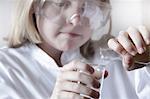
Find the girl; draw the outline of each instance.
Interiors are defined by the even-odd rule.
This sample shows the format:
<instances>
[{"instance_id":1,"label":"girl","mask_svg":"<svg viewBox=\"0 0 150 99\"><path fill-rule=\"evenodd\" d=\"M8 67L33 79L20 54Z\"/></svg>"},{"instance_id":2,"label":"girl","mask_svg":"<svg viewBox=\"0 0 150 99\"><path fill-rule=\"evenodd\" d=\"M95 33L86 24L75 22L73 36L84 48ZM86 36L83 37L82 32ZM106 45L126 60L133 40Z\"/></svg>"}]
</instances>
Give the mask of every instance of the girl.
<instances>
[{"instance_id":1,"label":"girl","mask_svg":"<svg viewBox=\"0 0 150 99\"><path fill-rule=\"evenodd\" d=\"M9 48L3 49L0 52L0 80L1 78L0 87L0 98L27 99L48 99L46 98L56 99L60 98L67 99L77 99L86 97L99 98L99 91L93 89L98 89L100 86L99 79L100 73L98 76L94 75L94 69L89 65L84 63L77 60L71 60L70 62L66 63L68 60L64 59L63 52L76 49L89 42L92 32L96 28L95 24L99 27L102 25L98 22L97 24L94 18L99 17L101 13L100 8L103 3L103 1L100 5L100 1L86 0L19 0L15 18L16 18L12 31L9 38ZM84 46L82 46L82 50L86 49Z\"/></svg>"},{"instance_id":2,"label":"girl","mask_svg":"<svg viewBox=\"0 0 150 99\"><path fill-rule=\"evenodd\" d=\"M47 98L56 99L70 99L95 98L99 98L99 92L98 90L100 87L99 79L101 78L101 73L94 70L92 66L76 59L86 58L86 61L100 64L100 60L97 61L96 52L97 54L97 42L92 42L90 38L95 31L103 26L106 22L109 17L109 1L91 0L20 0L18 4L18 9L16 12L16 19L13 28L12 33L9 38L9 47L0 50L0 98L5 99L5 98L18 99L49 99ZM107 99L131 99L129 98L136 99L140 98L147 99L144 97L148 97L149 89L149 79L142 79L150 76L149 75L147 68L142 68L144 69L132 73L131 77L123 68L120 61L114 61L111 65L107 67L109 74L108 80L106 79L103 90L103 97ZM110 47L114 49L115 51L120 52L125 51L130 54L130 52L126 51L128 49L123 49L124 45L118 40L111 39L109 42ZM150 33L141 31L140 37L146 37ZM120 45L116 48L123 48L120 50L115 50L111 43L115 41L114 45ZM140 76L139 82L134 86L135 81L138 76ZM143 42L146 46L145 40L139 39L139 43ZM119 86L124 90L120 91ZM147 91L143 90L143 88L147 88ZM123 60L127 60L130 58L126 58ZM136 35L140 32L135 32ZM129 41L129 38L124 40ZM107 71L104 75L107 76ZM125 33L129 34L131 31ZM123 34L121 37L125 37ZM141 81L143 82L141 85Z\"/></svg>"}]
</instances>

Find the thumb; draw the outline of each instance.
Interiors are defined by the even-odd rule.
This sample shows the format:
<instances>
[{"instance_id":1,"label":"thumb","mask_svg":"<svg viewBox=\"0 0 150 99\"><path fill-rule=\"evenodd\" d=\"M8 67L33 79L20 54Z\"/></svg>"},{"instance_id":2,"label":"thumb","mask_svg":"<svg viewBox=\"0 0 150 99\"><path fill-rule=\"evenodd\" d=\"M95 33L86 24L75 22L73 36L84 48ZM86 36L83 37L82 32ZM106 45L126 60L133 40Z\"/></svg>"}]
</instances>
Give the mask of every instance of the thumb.
<instances>
[{"instance_id":1,"label":"thumb","mask_svg":"<svg viewBox=\"0 0 150 99\"><path fill-rule=\"evenodd\" d=\"M135 68L133 68L134 63L134 59L132 55L128 54L127 54L123 56L123 65L125 69L129 71Z\"/></svg>"}]
</instances>

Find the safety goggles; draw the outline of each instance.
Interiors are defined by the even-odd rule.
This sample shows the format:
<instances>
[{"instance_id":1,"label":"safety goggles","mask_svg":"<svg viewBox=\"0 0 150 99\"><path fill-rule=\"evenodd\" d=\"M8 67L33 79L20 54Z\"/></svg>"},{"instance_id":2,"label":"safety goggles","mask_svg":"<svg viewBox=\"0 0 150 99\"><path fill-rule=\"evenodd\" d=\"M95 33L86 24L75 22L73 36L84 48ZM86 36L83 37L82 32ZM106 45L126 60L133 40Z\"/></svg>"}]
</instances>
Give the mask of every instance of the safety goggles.
<instances>
[{"instance_id":1,"label":"safety goggles","mask_svg":"<svg viewBox=\"0 0 150 99\"><path fill-rule=\"evenodd\" d=\"M40 0L39 10L38 14L49 20L51 22L59 25L63 25L67 22L68 22L73 19L76 15L80 17L80 25L86 26L90 26L91 29L97 29L101 27L105 24L108 19L110 15L110 12L111 8L109 4L102 2L101 2L98 0Z\"/></svg>"}]
</instances>

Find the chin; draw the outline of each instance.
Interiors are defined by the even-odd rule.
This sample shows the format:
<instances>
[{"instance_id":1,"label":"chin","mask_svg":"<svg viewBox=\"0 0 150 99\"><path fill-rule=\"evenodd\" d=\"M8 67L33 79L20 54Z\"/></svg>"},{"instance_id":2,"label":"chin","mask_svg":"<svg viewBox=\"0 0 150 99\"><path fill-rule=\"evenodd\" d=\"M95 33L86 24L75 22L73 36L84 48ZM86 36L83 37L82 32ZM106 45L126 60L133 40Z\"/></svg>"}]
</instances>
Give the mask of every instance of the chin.
<instances>
[{"instance_id":1,"label":"chin","mask_svg":"<svg viewBox=\"0 0 150 99\"><path fill-rule=\"evenodd\" d=\"M72 45L70 46L64 46L60 48L58 48L62 51L68 51L73 50L79 48L79 47Z\"/></svg>"}]
</instances>

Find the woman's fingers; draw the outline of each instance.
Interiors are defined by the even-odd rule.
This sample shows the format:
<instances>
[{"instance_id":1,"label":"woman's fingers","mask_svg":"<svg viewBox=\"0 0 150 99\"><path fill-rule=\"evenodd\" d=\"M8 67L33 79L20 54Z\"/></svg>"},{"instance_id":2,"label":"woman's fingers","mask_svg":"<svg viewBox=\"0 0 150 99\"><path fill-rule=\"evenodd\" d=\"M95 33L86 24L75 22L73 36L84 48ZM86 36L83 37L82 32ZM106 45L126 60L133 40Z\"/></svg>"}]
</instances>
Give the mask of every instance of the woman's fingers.
<instances>
[{"instance_id":1,"label":"woman's fingers","mask_svg":"<svg viewBox=\"0 0 150 99\"><path fill-rule=\"evenodd\" d=\"M129 27L127 30L127 32L131 40L135 46L139 54L140 54L144 53L146 49L146 45L144 40L141 34L137 29L133 27Z\"/></svg>"},{"instance_id":2,"label":"woman's fingers","mask_svg":"<svg viewBox=\"0 0 150 99\"><path fill-rule=\"evenodd\" d=\"M117 39L113 38L109 40L108 43L109 48L110 48L122 56L126 54L127 52L123 47L118 41Z\"/></svg>"},{"instance_id":3,"label":"woman's fingers","mask_svg":"<svg viewBox=\"0 0 150 99\"><path fill-rule=\"evenodd\" d=\"M127 53L127 54L123 56L123 60L122 63L123 61L123 65L127 70L131 70L134 64L134 61L133 56Z\"/></svg>"},{"instance_id":4,"label":"woman's fingers","mask_svg":"<svg viewBox=\"0 0 150 99\"><path fill-rule=\"evenodd\" d=\"M139 26L138 29L137 29L133 27L130 27L126 30L128 31L121 31L118 36L117 38L113 38L108 41L108 46L116 52L120 54L123 58L123 64L126 68L127 66L129 71L129 69L137 68L133 66L134 62L134 60L133 56L137 57L137 53L142 54L146 51L146 48L149 44L150 46L150 32L143 26Z\"/></svg>"},{"instance_id":5,"label":"woman's fingers","mask_svg":"<svg viewBox=\"0 0 150 99\"><path fill-rule=\"evenodd\" d=\"M61 93L59 92L66 94L64 93L68 93L69 95L69 97L74 97L78 99L85 98L87 98L83 96L85 95L86 96L93 97L91 98L98 99L99 97L99 93L100 92L96 91L97 90L100 88L100 84L99 79L97 79L95 75L93 75L95 71L93 67L91 65L81 62L77 60L74 61L62 67L60 71L60 74L57 79L56 84L56 92ZM68 96L66 96L67 99L71 99L73 98L68 98ZM82 94L84 95L82 96L81 94ZM64 95L62 96L65 97ZM95 90L93 90L94 88Z\"/></svg>"},{"instance_id":6,"label":"woman's fingers","mask_svg":"<svg viewBox=\"0 0 150 99\"><path fill-rule=\"evenodd\" d=\"M99 88L100 86L100 84L98 80L91 75L85 74L87 73L72 71L68 71L64 72L61 76L61 79L64 81L68 81L79 82L88 86L88 87Z\"/></svg>"},{"instance_id":7,"label":"woman's fingers","mask_svg":"<svg viewBox=\"0 0 150 99\"><path fill-rule=\"evenodd\" d=\"M88 98L87 98L83 96L82 96L79 94L73 92L61 91L59 94L58 99L90 99ZM56 99L57 99L57 98L56 97Z\"/></svg>"},{"instance_id":8,"label":"woman's fingers","mask_svg":"<svg viewBox=\"0 0 150 99\"><path fill-rule=\"evenodd\" d=\"M84 99L82 98L81 97L79 94L71 92L63 91L61 91L58 96L58 99Z\"/></svg>"},{"instance_id":9,"label":"woman's fingers","mask_svg":"<svg viewBox=\"0 0 150 99\"><path fill-rule=\"evenodd\" d=\"M146 28L145 26L139 26L138 29L142 36L146 44L146 45L150 45L150 33Z\"/></svg>"},{"instance_id":10,"label":"woman's fingers","mask_svg":"<svg viewBox=\"0 0 150 99\"><path fill-rule=\"evenodd\" d=\"M135 56L137 52L140 54L144 53L146 49L146 46L149 45L150 41L150 34L146 29L145 27L140 26L138 31L137 29L133 27L129 27L126 32L122 31L119 34L117 38L118 39L109 39L111 40L108 40L112 42L108 42L109 47L113 49L119 53L123 55L126 52L123 50L127 50L125 51L134 56ZM110 44L112 43L115 45Z\"/></svg>"},{"instance_id":11,"label":"woman's fingers","mask_svg":"<svg viewBox=\"0 0 150 99\"><path fill-rule=\"evenodd\" d=\"M91 88L86 86L82 84L80 84L73 82L66 81L62 82L62 83L61 87L62 85L61 90L62 91L73 92L74 93L81 94L92 97L93 98L99 98L99 92L98 92L95 90L91 89Z\"/></svg>"},{"instance_id":12,"label":"woman's fingers","mask_svg":"<svg viewBox=\"0 0 150 99\"><path fill-rule=\"evenodd\" d=\"M127 32L122 31L119 33L119 37L118 35L117 39L120 45L121 46L129 53L132 55L136 55L137 51L134 45L130 39L129 40L129 36Z\"/></svg>"},{"instance_id":13,"label":"woman's fingers","mask_svg":"<svg viewBox=\"0 0 150 99\"><path fill-rule=\"evenodd\" d=\"M94 72L94 71L93 67L78 60L75 60L70 63L64 66L61 70L62 71L81 71L89 74L93 74Z\"/></svg>"},{"instance_id":14,"label":"woman's fingers","mask_svg":"<svg viewBox=\"0 0 150 99\"><path fill-rule=\"evenodd\" d=\"M124 44L122 41L122 44L119 44L121 43L117 41L118 40L113 38L109 40L108 43L109 48L110 48L121 55L123 59L122 63L123 61L123 65L127 70L131 65L132 67L133 62L132 57L133 59L132 55L128 54L130 53L128 52L130 50L128 49L128 51L127 51L125 50L128 48L129 47L126 46L131 44L123 45L121 45ZM125 47L127 48L125 49L124 47ZM120 37L119 39L121 39Z\"/></svg>"}]
</instances>

